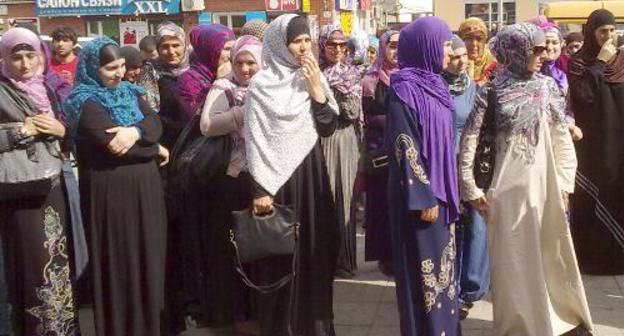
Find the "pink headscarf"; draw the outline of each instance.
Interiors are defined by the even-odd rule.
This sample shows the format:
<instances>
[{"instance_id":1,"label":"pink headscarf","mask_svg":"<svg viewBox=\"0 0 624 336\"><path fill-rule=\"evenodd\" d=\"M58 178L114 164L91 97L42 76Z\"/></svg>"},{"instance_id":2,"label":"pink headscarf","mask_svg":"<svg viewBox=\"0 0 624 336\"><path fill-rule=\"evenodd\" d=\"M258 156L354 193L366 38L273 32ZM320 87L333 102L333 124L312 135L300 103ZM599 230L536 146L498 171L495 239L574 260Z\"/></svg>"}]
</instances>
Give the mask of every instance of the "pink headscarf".
<instances>
[{"instance_id":1,"label":"pink headscarf","mask_svg":"<svg viewBox=\"0 0 624 336\"><path fill-rule=\"evenodd\" d=\"M37 35L28 29L17 27L9 30L3 35L0 44L0 52L2 59L2 75L6 78L18 89L25 92L27 97L39 112L48 114L54 117L54 113L47 92L44 82L45 77L39 69L35 70L36 74L32 77L28 79L24 79L11 72L7 64L10 60L11 53L14 47L21 44L25 44L31 47L39 55L43 54L41 47L41 41ZM38 64L38 67L44 67L46 64Z\"/></svg>"},{"instance_id":2,"label":"pink headscarf","mask_svg":"<svg viewBox=\"0 0 624 336\"><path fill-rule=\"evenodd\" d=\"M386 49L391 37L400 33L394 30L389 30L384 33L380 39L380 45L377 59L376 60L362 80L363 96L368 97L373 97L379 79L388 86L390 85L390 75L398 70L399 70L399 65L390 63L386 58Z\"/></svg>"},{"instance_id":3,"label":"pink headscarf","mask_svg":"<svg viewBox=\"0 0 624 336\"><path fill-rule=\"evenodd\" d=\"M232 63L238 55L242 52L246 51L252 54L257 63L261 66L262 64L262 42L257 38L253 36L249 35L244 35L237 39L234 45L231 50L231 58Z\"/></svg>"}]
</instances>

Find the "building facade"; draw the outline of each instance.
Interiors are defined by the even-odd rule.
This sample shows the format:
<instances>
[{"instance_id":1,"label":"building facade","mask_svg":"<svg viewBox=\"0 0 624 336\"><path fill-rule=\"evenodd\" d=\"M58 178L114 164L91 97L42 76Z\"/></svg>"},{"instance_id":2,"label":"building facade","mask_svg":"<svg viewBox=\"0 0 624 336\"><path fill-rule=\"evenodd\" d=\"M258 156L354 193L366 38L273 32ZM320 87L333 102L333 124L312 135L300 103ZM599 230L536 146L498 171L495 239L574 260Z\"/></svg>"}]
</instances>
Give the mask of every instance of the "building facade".
<instances>
[{"instance_id":1,"label":"building facade","mask_svg":"<svg viewBox=\"0 0 624 336\"><path fill-rule=\"evenodd\" d=\"M498 22L499 4L499 0L434 0L434 15L438 16L447 21L452 30L458 29L460 23L467 17L480 17L492 28ZM502 12L504 24L511 24L523 21L539 14L541 4L551 2L548 0L503 0Z\"/></svg>"},{"instance_id":2,"label":"building facade","mask_svg":"<svg viewBox=\"0 0 624 336\"><path fill-rule=\"evenodd\" d=\"M230 0L226 1L214 0L0 0L0 34L11 26L21 26L28 25L36 27L42 35L48 35L57 27L63 25L68 26L75 30L79 36L91 36L106 35L125 45L136 45L144 35L154 34L156 28L162 21L171 21L181 25L188 31L196 24L220 23L237 30L250 20L257 19L268 21L284 13L298 13L307 16L311 24L313 32L317 33L320 26L332 23L341 25L347 34L354 30L363 30L373 33L377 27L372 0Z\"/></svg>"}]
</instances>

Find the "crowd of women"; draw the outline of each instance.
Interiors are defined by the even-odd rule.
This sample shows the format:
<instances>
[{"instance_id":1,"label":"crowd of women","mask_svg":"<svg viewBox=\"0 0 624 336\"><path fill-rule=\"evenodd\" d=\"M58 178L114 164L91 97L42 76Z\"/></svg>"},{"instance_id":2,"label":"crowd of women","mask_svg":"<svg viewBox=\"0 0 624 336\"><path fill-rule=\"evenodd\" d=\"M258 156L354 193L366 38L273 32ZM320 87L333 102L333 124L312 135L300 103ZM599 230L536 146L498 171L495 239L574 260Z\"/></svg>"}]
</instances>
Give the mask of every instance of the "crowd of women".
<instances>
[{"instance_id":1,"label":"crowd of women","mask_svg":"<svg viewBox=\"0 0 624 336\"><path fill-rule=\"evenodd\" d=\"M0 234L4 251L0 299L1 314L11 314L13 335L79 335L78 306L92 303L98 336L176 335L191 326L213 328L229 334L273 336L288 335L315 336L334 335L333 279L356 274L356 205L365 198L366 260L379 262L380 271L395 278L402 336L461 335L460 320L466 318L473 303L491 292L494 309L494 335L590 335L593 327L580 274L624 274L624 213L616 194L624 185L624 152L618 142L624 134L624 53L617 48L614 16L602 9L590 16L582 34L563 35L557 26L542 17L505 27L493 37L481 19L467 18L453 35L446 23L435 17L420 18L399 31L387 30L377 39L355 34L349 39L338 26L322 26L317 45L305 17L286 13L269 24L251 20L236 37L232 30L219 24L194 26L188 34L171 22L161 24L152 40L141 42L142 51L122 47L107 37L96 38L80 51L72 91L61 96L57 91L58 75L51 71L48 48L36 33L24 28L9 29L1 39L0 117ZM287 255L254 261L237 268L238 254L232 246L233 212L249 209L253 217L268 215L284 205L296 216L297 258ZM193 126L207 139L227 138L228 152L223 171L200 181L176 175L174 150ZM270 291L258 289L288 276L289 282Z\"/></svg>"}]
</instances>

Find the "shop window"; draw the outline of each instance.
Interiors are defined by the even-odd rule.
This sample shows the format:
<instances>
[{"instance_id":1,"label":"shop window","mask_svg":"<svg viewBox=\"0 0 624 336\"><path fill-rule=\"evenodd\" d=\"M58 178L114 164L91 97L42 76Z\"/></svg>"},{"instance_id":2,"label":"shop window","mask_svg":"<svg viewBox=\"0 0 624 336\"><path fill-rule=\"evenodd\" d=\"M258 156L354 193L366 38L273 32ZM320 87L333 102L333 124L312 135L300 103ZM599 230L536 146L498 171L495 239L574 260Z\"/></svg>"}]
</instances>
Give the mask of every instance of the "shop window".
<instances>
[{"instance_id":1,"label":"shop window","mask_svg":"<svg viewBox=\"0 0 624 336\"><path fill-rule=\"evenodd\" d=\"M87 35L91 37L96 36L107 36L119 43L120 30L119 27L119 19L109 19L107 20L91 20L87 21Z\"/></svg>"},{"instance_id":2,"label":"shop window","mask_svg":"<svg viewBox=\"0 0 624 336\"><path fill-rule=\"evenodd\" d=\"M219 23L223 25L227 26L233 29L236 28L241 28L246 22L246 18L245 13L215 13L213 16L213 23Z\"/></svg>"},{"instance_id":3,"label":"shop window","mask_svg":"<svg viewBox=\"0 0 624 336\"><path fill-rule=\"evenodd\" d=\"M465 9L466 17L476 17L480 18L486 22L491 29L493 23L494 24L498 22L498 3L495 3L483 1L471 1L472 3L465 4ZM503 23L506 25L514 24L516 20L516 8L515 3L507 0L503 4Z\"/></svg>"}]
</instances>

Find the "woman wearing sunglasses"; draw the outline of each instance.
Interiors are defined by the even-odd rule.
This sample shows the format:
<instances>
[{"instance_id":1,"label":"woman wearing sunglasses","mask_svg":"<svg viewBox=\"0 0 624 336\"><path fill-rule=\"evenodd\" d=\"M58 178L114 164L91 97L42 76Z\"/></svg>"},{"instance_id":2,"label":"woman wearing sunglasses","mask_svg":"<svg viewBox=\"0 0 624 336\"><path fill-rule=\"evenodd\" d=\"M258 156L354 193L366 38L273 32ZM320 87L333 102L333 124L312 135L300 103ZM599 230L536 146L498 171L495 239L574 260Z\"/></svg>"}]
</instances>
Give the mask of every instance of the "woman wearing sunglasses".
<instances>
[{"instance_id":1,"label":"woman wearing sunglasses","mask_svg":"<svg viewBox=\"0 0 624 336\"><path fill-rule=\"evenodd\" d=\"M500 68L495 78L478 93L474 107L466 123L460 145L459 169L461 196L478 210L488 223L488 233L494 318L494 335L553 336L564 335L591 335L592 323L566 215L569 194L574 191L577 160L564 114L565 102L554 80L539 73L547 54L546 39L543 32L532 23L510 25L500 32L491 44ZM496 133L496 157L491 186L486 191L477 187L473 173L474 157L489 101L494 104L493 109Z\"/></svg>"},{"instance_id":2,"label":"woman wearing sunglasses","mask_svg":"<svg viewBox=\"0 0 624 336\"><path fill-rule=\"evenodd\" d=\"M350 59L353 55L347 50L347 39L342 30L334 26L325 26L321 29L319 41L320 60L319 65L331 88L339 107L339 116L336 130L330 137L322 137L321 141L326 161L329 178L340 223L341 237L342 242L340 250L336 274L340 277L349 278L353 276L357 268L356 257L356 228L355 221L351 216L351 206L356 175L358 167L359 153L359 142L358 137L362 107L361 99L362 95L361 76L358 68L351 64Z\"/></svg>"}]
</instances>

